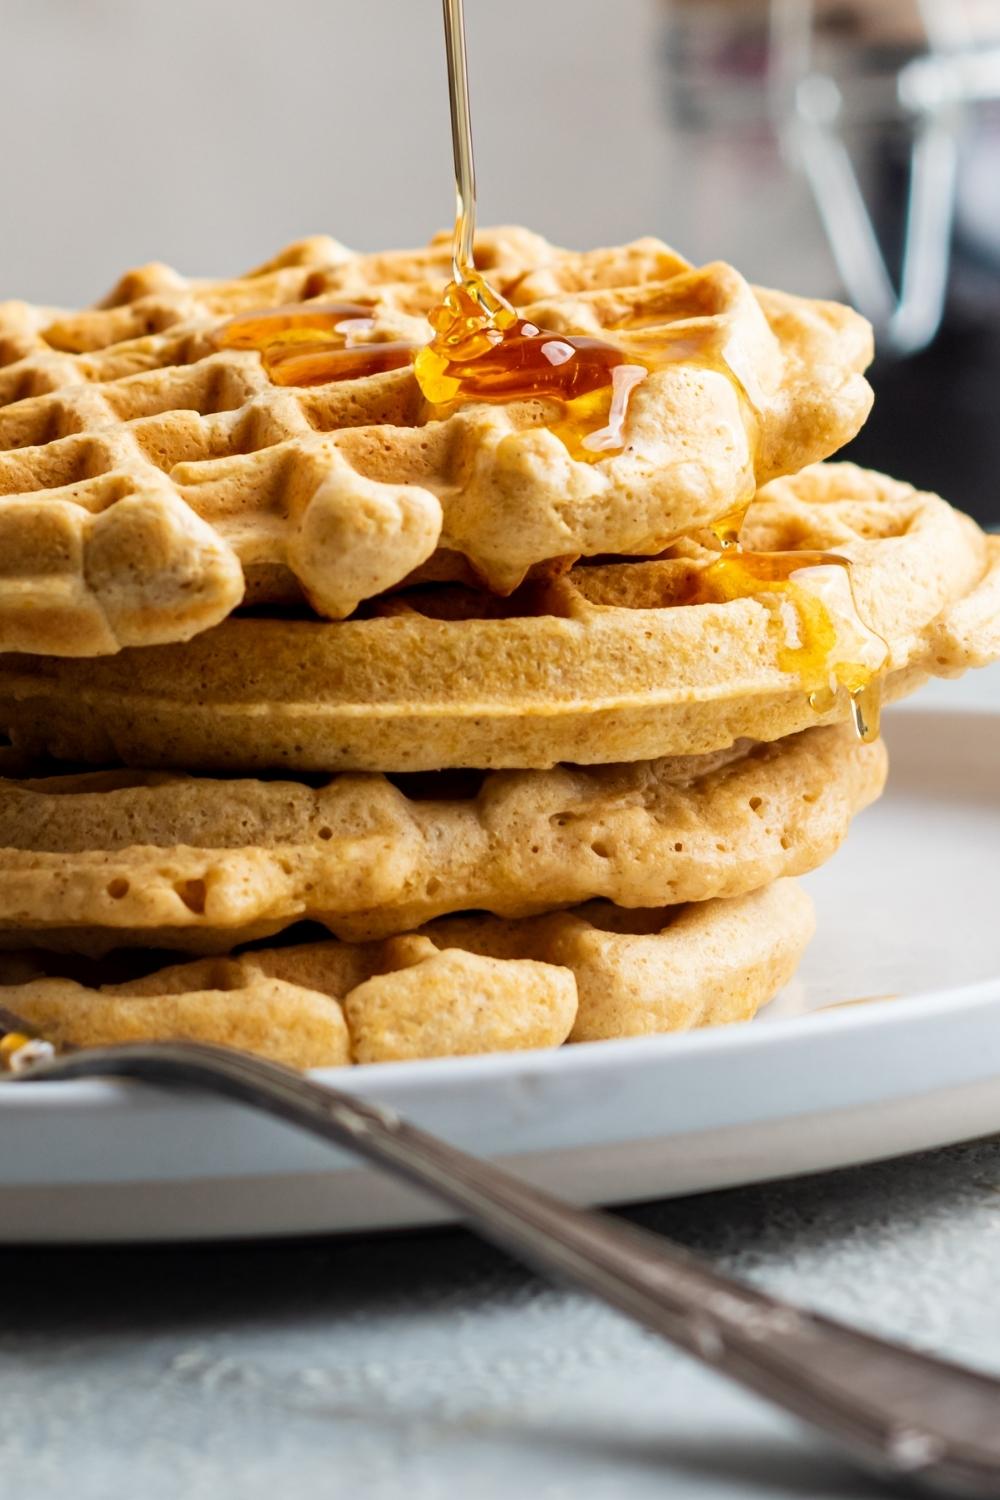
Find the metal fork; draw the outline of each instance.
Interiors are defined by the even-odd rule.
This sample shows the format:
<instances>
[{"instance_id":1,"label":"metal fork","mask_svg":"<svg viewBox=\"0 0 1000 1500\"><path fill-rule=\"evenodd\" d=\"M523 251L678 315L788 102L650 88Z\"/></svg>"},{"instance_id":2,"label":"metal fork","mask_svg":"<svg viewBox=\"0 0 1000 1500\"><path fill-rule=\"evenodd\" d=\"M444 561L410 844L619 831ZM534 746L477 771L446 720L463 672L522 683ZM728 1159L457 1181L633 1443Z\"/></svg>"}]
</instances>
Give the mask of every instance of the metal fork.
<instances>
[{"instance_id":1,"label":"metal fork","mask_svg":"<svg viewBox=\"0 0 1000 1500\"><path fill-rule=\"evenodd\" d=\"M944 1495L1000 1497L1000 1381L800 1309L721 1274L679 1246L602 1213L578 1209L413 1126L390 1111L328 1087L275 1063L228 1048L183 1042L163 1042L66 1051L11 1075L16 1083L114 1075L161 1084L195 1086L257 1108L366 1158L456 1209L469 1226L543 1273L584 1289L694 1357L823 1432L865 1468L907 1482L910 1488ZM0 1008L0 1030L33 1034L29 1026Z\"/></svg>"}]
</instances>

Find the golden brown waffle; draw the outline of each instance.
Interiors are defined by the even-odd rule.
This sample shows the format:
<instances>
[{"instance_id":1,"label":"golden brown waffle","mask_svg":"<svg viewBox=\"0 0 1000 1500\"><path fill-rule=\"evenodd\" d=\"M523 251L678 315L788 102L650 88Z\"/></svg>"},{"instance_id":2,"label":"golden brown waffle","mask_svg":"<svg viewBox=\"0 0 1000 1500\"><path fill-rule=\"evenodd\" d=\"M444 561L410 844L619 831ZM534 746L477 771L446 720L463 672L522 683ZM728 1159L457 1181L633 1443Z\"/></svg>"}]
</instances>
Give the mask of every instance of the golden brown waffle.
<instances>
[{"instance_id":1,"label":"golden brown waffle","mask_svg":"<svg viewBox=\"0 0 1000 1500\"><path fill-rule=\"evenodd\" d=\"M794 627L781 595L684 606L693 577L718 554L685 542L664 560L577 566L563 577L526 587L507 602L458 586L425 586L391 596L366 618L337 623L278 618L234 618L186 645L125 651L115 658L87 663L24 655L0 658L0 724L21 752L94 763L238 770L263 768L417 770L446 766L545 767L560 761L596 763L713 752L743 738L771 740L848 715L845 691L820 715L810 702L808 685L783 663ZM948 675L1000 656L1000 543L937 497L851 465L830 464L769 485L753 503L743 532L748 547L833 550L854 560L854 588L860 615L889 645L887 697L899 697L932 674Z\"/></svg>"},{"instance_id":2,"label":"golden brown waffle","mask_svg":"<svg viewBox=\"0 0 1000 1500\"><path fill-rule=\"evenodd\" d=\"M811 871L838 848L854 815L878 796L885 781L886 757L882 743L861 744L847 726L815 729L780 742L705 757L582 769L489 773L464 796L447 772L406 793L377 775L344 776L316 789L294 781L227 781L152 773L97 773L0 784L0 944L17 947L29 942L93 953L134 944L214 953L279 930L306 916L344 937L372 937L410 930L443 913L477 909L518 917L603 896L623 907L648 907L740 895L777 878Z\"/></svg>"},{"instance_id":3,"label":"golden brown waffle","mask_svg":"<svg viewBox=\"0 0 1000 1500\"><path fill-rule=\"evenodd\" d=\"M304 1068L552 1046L565 1041L647 1034L747 1019L790 978L813 931L812 902L792 881L781 881L748 896L662 910L623 912L601 901L567 912L514 922L485 917L443 920L420 934L367 944L328 942L249 953L237 958L209 959L153 972L140 979L108 983L92 973L80 984L49 955L0 955L0 1000L60 1044L99 1045L142 1039L185 1038L238 1046Z\"/></svg>"},{"instance_id":4,"label":"golden brown waffle","mask_svg":"<svg viewBox=\"0 0 1000 1500\"><path fill-rule=\"evenodd\" d=\"M725 264L693 270L657 241L581 254L560 251L522 230L499 230L479 238L479 263L521 310L544 327L671 347L677 359L647 376L631 395L623 450L593 463L576 460L545 424L557 414L551 402L467 405L448 415L425 406L410 368L304 389L272 386L256 351L215 347L219 326L235 312L348 298L371 309L373 342L430 337L424 316L440 294L450 254L442 239L424 251L360 257L325 239L305 241L235 282L188 281L162 265L129 272L102 307L71 315L18 302L0 306L0 649L92 657L130 646L186 640L227 616L244 595L303 593L319 612L338 619L420 567L464 559L495 591L511 591L534 565L566 556L658 552L671 537L727 513L763 481L833 452L858 430L871 402L862 372L872 353L867 324L845 308L752 289Z\"/></svg>"}]
</instances>

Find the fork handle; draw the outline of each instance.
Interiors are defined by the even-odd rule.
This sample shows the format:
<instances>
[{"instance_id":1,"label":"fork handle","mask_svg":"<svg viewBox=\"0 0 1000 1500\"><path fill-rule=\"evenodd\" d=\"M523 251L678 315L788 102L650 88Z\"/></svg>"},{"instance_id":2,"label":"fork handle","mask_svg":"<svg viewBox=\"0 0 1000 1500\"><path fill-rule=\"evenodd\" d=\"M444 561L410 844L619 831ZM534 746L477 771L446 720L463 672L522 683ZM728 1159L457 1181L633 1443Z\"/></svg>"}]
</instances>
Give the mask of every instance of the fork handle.
<instances>
[{"instance_id":1,"label":"fork handle","mask_svg":"<svg viewBox=\"0 0 1000 1500\"><path fill-rule=\"evenodd\" d=\"M77 1051L31 1069L25 1080L117 1075L170 1084L192 1084L254 1106L358 1154L444 1201L482 1234L540 1270L586 1290L690 1354L833 1437L871 1468L918 1482L920 1488L953 1495L1000 1497L1000 1381L796 1308L716 1271L681 1247L605 1214L573 1207L409 1124L387 1109L318 1084L280 1065L224 1048L188 1043L156 1043Z\"/></svg>"}]
</instances>

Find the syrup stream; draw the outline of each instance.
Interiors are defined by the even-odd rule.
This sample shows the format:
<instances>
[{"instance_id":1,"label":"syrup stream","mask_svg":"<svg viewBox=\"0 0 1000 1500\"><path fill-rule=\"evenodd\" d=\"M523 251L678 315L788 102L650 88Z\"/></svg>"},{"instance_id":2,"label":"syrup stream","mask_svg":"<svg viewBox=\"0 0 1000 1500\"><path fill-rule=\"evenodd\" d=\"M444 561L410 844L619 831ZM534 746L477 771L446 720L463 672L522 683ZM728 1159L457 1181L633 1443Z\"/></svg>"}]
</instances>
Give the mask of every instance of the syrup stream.
<instances>
[{"instance_id":1,"label":"syrup stream","mask_svg":"<svg viewBox=\"0 0 1000 1500\"><path fill-rule=\"evenodd\" d=\"M455 179L456 207L452 262L452 277L457 284L470 286L470 292L476 281L473 246L476 223L476 184L468 76L463 0L442 0L445 38Z\"/></svg>"},{"instance_id":2,"label":"syrup stream","mask_svg":"<svg viewBox=\"0 0 1000 1500\"><path fill-rule=\"evenodd\" d=\"M442 0L455 177L456 212L452 249L452 280L429 318L435 337L414 357L415 375L427 402L443 417L464 402L505 403L533 398L558 403L562 411L549 425L575 458L597 463L605 453L621 450L629 394L648 372L645 363L629 364L624 350L601 339L549 332L521 317L503 295L485 279L475 266L476 190L463 0Z\"/></svg>"}]
</instances>

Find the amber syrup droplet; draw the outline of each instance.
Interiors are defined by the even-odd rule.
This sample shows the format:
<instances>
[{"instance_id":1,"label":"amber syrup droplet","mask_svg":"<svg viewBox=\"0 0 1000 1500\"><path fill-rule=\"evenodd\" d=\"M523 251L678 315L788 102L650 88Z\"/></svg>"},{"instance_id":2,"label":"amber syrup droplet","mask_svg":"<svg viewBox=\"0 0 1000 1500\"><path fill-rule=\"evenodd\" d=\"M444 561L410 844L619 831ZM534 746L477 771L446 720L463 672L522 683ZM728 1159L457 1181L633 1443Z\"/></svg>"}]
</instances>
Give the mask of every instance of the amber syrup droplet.
<instances>
[{"instance_id":1,"label":"amber syrup droplet","mask_svg":"<svg viewBox=\"0 0 1000 1500\"><path fill-rule=\"evenodd\" d=\"M850 692L853 720L857 736L864 742L868 743L877 739L880 731L880 725L882 694L882 680L878 677L874 677L862 686L857 687Z\"/></svg>"},{"instance_id":2,"label":"amber syrup droplet","mask_svg":"<svg viewBox=\"0 0 1000 1500\"><path fill-rule=\"evenodd\" d=\"M724 551L728 551L740 548L740 535L749 505L748 502L739 505L718 518L708 529L714 534Z\"/></svg>"},{"instance_id":3,"label":"amber syrup droplet","mask_svg":"<svg viewBox=\"0 0 1000 1500\"><path fill-rule=\"evenodd\" d=\"M256 350L272 382L284 386L309 386L359 378L406 366L411 362L415 345L401 341L370 341L368 337L375 327L371 307L352 303L320 304L306 303L243 314L232 319L215 332L217 347Z\"/></svg>"}]
</instances>

